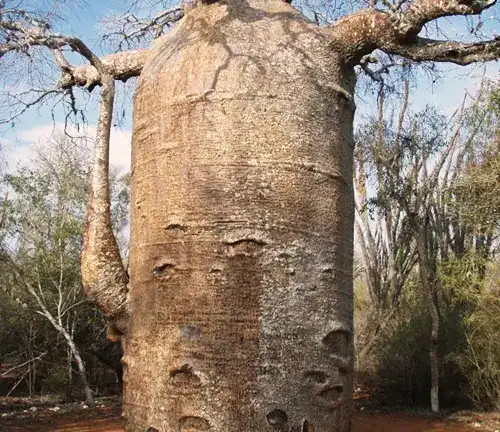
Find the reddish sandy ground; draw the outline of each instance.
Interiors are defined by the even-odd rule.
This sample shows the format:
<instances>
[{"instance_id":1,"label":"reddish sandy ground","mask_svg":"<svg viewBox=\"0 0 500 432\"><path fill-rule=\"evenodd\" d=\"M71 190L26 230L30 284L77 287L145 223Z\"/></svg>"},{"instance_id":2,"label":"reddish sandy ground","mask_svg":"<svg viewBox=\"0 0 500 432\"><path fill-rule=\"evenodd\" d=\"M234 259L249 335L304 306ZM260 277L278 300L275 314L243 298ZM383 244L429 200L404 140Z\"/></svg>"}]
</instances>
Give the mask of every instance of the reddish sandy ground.
<instances>
[{"instance_id":1,"label":"reddish sandy ground","mask_svg":"<svg viewBox=\"0 0 500 432\"><path fill-rule=\"evenodd\" d=\"M401 414L393 414L385 413L381 414L355 415L353 422L353 427L352 432L445 432L458 432L481 431L494 431L494 429L482 427L480 423L473 422L469 425L461 423L448 419L428 419L416 416L412 416Z\"/></svg>"},{"instance_id":2,"label":"reddish sandy ground","mask_svg":"<svg viewBox=\"0 0 500 432\"><path fill-rule=\"evenodd\" d=\"M481 423L471 416L467 416L466 423L458 423L454 420L448 419L431 419L415 415L379 413L371 414L356 413L353 422L353 432L457 432L482 431L494 432L496 427L500 427L500 423L495 426L495 421L480 419ZM44 432L123 432L120 416L94 419L87 413L86 418L77 421L55 415L43 418L36 417L21 419L0 420L0 431L5 432L29 432L33 431Z\"/></svg>"},{"instance_id":3,"label":"reddish sandy ground","mask_svg":"<svg viewBox=\"0 0 500 432\"><path fill-rule=\"evenodd\" d=\"M123 427L120 415L121 411L121 401L116 398L102 398L94 407L86 407L82 402L58 405L34 399L29 400L20 398L0 398L0 432L123 432ZM354 415L352 432L500 432L500 413L491 413L485 414L469 412L456 413L452 415L431 416L424 413L400 413L388 411L376 411L374 407L358 404Z\"/></svg>"}]
</instances>

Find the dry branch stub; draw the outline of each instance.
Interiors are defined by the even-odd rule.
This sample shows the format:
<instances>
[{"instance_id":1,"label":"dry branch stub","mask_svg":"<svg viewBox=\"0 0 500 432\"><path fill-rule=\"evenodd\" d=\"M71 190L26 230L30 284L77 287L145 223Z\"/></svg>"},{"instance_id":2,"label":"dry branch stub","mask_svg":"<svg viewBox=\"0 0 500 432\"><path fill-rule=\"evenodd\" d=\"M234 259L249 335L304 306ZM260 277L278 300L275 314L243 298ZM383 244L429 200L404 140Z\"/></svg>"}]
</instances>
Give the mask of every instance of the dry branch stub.
<instances>
[{"instance_id":1,"label":"dry branch stub","mask_svg":"<svg viewBox=\"0 0 500 432\"><path fill-rule=\"evenodd\" d=\"M189 11L165 44L156 44L141 74L135 98L132 172L132 204L130 265L131 271L130 295L132 316L125 346L124 412L127 431L142 431L152 426L164 432L193 431L229 432L292 431L347 431L349 427L352 384L352 167L353 73L331 47L328 32L306 21L292 6L280 0L252 0L203 4Z\"/></svg>"}]
</instances>

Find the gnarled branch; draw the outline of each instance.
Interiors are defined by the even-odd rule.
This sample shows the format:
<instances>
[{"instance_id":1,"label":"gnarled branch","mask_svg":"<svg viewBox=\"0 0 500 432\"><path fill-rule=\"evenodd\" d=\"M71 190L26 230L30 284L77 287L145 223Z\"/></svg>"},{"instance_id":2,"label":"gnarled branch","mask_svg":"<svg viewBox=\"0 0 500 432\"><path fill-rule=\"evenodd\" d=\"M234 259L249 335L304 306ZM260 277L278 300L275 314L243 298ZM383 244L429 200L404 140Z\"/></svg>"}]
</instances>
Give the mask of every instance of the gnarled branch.
<instances>
[{"instance_id":1,"label":"gnarled branch","mask_svg":"<svg viewBox=\"0 0 500 432\"><path fill-rule=\"evenodd\" d=\"M0 44L0 58L12 51L27 51L30 47L37 46L46 47L52 51L62 72L62 76L59 84L60 88L64 89L74 86L83 86L91 90L97 85L101 85L101 75L95 65L98 61L102 63L107 73L115 79L125 81L130 78L139 75L149 53L149 49L132 50L106 56L100 59L79 39L50 32L48 27L37 22L33 25L21 21L7 20L5 18L0 21L0 29L6 33L6 40ZM89 61L89 65L72 67L65 61L61 51L65 46L80 54Z\"/></svg>"},{"instance_id":2,"label":"gnarled branch","mask_svg":"<svg viewBox=\"0 0 500 432\"><path fill-rule=\"evenodd\" d=\"M417 37L424 25L439 18L457 15L477 15L494 5L497 0L413 0L406 9L400 8L389 8L389 10L365 9L343 18L329 28L331 32L333 45L343 53L347 63L351 65L358 64L362 57L376 49L380 49L386 52L407 56L416 60L454 61L459 64L467 64L473 61L490 60L499 57L493 53L498 52L497 41L481 42L470 44L457 42L431 41ZM436 58L432 57L432 51L436 53ZM456 52L463 49L464 53Z\"/></svg>"},{"instance_id":3,"label":"gnarled branch","mask_svg":"<svg viewBox=\"0 0 500 432\"><path fill-rule=\"evenodd\" d=\"M470 43L451 41L444 41L422 38L417 38L413 44L407 45L393 46L385 50L389 53L399 55L415 61L451 62L460 65L466 65L477 62L494 60L500 58L500 36L493 40Z\"/></svg>"},{"instance_id":4,"label":"gnarled branch","mask_svg":"<svg viewBox=\"0 0 500 432\"><path fill-rule=\"evenodd\" d=\"M115 90L113 77L108 71L105 64L82 43L77 43L75 47L91 64L99 75L99 79L102 88L101 92L100 111L94 148L94 159L91 176L90 193L89 203L84 225L84 240L81 257L82 280L86 294L91 300L95 302L104 313L112 322L114 329L118 330L118 334L125 333L129 317L127 294L128 294L128 276L124 267L112 228L110 212L109 169L109 148Z\"/></svg>"},{"instance_id":5,"label":"gnarled branch","mask_svg":"<svg viewBox=\"0 0 500 432\"><path fill-rule=\"evenodd\" d=\"M105 56L101 60L107 71L107 73L117 80L126 81L130 78L139 76L150 51L149 49L141 49L122 52ZM101 84L101 78L99 73L93 65L84 65L86 66L73 67L68 71L64 72L59 84L63 88L67 88L71 86L79 86L86 87L90 90L96 86Z\"/></svg>"}]
</instances>

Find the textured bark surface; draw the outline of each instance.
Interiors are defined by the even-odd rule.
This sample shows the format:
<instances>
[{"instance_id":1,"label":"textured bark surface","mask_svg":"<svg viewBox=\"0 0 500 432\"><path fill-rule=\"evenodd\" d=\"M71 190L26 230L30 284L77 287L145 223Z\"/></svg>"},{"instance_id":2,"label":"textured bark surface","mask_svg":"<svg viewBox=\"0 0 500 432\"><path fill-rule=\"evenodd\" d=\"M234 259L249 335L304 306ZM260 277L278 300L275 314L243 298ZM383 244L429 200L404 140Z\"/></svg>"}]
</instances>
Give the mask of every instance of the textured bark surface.
<instances>
[{"instance_id":1,"label":"textured bark surface","mask_svg":"<svg viewBox=\"0 0 500 432\"><path fill-rule=\"evenodd\" d=\"M114 79L118 79L122 81L127 81L128 79L139 75L145 62L149 54L149 49L143 49L114 54L104 57L102 61L108 72ZM66 88L74 85L79 86L84 86L91 88L102 84L100 74L92 64L73 68L69 71L64 73L59 83L62 88Z\"/></svg>"},{"instance_id":2,"label":"textured bark surface","mask_svg":"<svg viewBox=\"0 0 500 432\"><path fill-rule=\"evenodd\" d=\"M131 277L131 320L125 343L124 413L127 431L157 430L167 432L348 431L352 396L352 223L353 219L352 170L353 73L329 44L329 32L305 21L290 5L279 0L251 0L198 6L189 12L165 45L158 44L142 72L135 99L132 171L132 225L130 259Z\"/></svg>"}]
</instances>

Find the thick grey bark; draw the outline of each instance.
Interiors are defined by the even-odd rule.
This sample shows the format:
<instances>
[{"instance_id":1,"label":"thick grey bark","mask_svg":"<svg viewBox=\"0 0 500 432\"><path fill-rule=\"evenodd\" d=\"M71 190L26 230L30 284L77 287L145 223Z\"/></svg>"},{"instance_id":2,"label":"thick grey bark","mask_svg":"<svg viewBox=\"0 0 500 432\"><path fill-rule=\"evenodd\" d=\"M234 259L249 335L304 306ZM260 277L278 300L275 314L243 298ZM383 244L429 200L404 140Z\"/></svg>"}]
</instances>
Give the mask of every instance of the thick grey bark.
<instances>
[{"instance_id":1,"label":"thick grey bark","mask_svg":"<svg viewBox=\"0 0 500 432\"><path fill-rule=\"evenodd\" d=\"M427 61L450 62L464 65L480 61L496 60L500 55L500 38L484 41L467 43L433 40L417 37L425 24L439 18L460 15L478 15L496 4L496 0L446 0L442 1L430 0L414 0L405 7L382 11L374 9L363 9L353 14L349 15L334 23L331 28L333 42L337 50L342 53L347 61L356 65L364 55L369 54L376 49L410 58L417 61Z\"/></svg>"},{"instance_id":2,"label":"thick grey bark","mask_svg":"<svg viewBox=\"0 0 500 432\"><path fill-rule=\"evenodd\" d=\"M352 134L354 73L329 46L329 32L307 22L296 10L282 1L253 0L200 7L188 13L166 45L158 46L143 70L135 97L132 173L131 268L130 297L132 314L125 345L124 413L127 431L159 430L164 432L206 430L217 432L304 431L349 431L352 398L353 347L352 300L352 233L353 207L352 184Z\"/></svg>"},{"instance_id":3,"label":"thick grey bark","mask_svg":"<svg viewBox=\"0 0 500 432\"><path fill-rule=\"evenodd\" d=\"M117 80L126 81L131 78L139 75L145 62L149 54L149 49L142 49L109 55L102 59L103 66L106 68L107 73ZM92 88L98 85L102 85L102 79L101 75L93 65L87 65L85 66L71 68L63 74L59 84L62 88L67 88L74 85Z\"/></svg>"}]
</instances>

